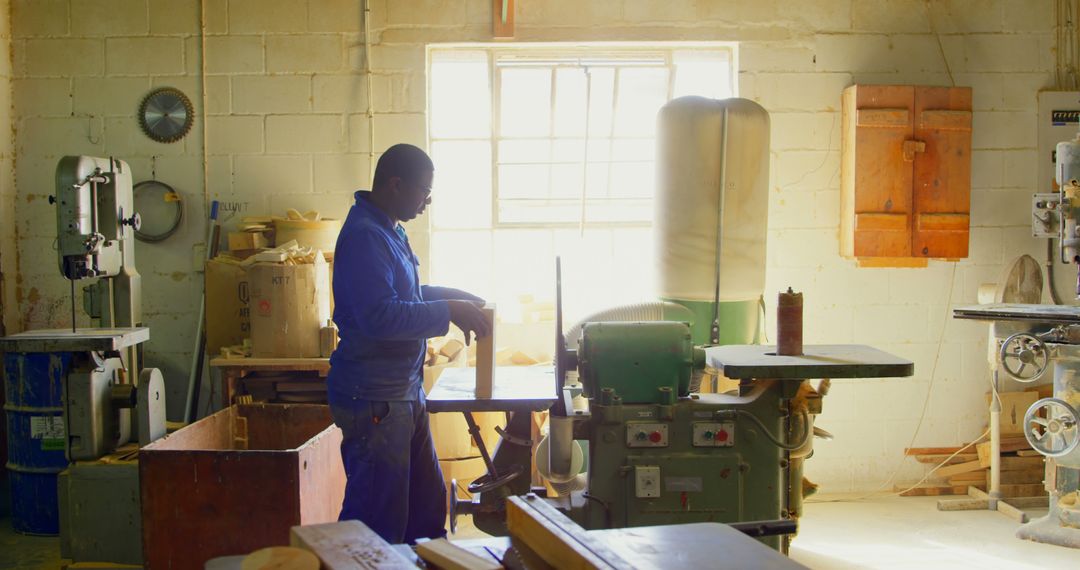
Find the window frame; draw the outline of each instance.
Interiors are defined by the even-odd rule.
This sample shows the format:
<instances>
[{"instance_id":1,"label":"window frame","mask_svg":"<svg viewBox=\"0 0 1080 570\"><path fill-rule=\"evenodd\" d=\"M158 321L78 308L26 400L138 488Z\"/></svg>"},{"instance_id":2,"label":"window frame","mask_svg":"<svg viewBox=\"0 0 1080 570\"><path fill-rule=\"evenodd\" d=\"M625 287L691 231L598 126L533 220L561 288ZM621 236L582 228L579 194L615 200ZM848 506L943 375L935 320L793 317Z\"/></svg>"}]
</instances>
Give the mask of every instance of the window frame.
<instances>
[{"instance_id":1,"label":"window frame","mask_svg":"<svg viewBox=\"0 0 1080 570\"><path fill-rule=\"evenodd\" d=\"M653 67L667 70L666 102L674 96L677 66L674 53L682 51L726 52L728 61L728 80L733 96L738 96L738 45L733 42L628 42L546 43L517 43L512 45L488 43L463 43L429 44L426 51L427 103L426 125L429 149L437 142L469 141L476 142L486 141L490 145L491 165L490 218L486 227L468 228L440 227L432 219L432 231L497 230L513 229L612 228L644 228L652 226L652 220L586 220L584 215L577 221L508 221L500 219L499 148L501 142L509 140L546 140L551 144L558 139L589 141L596 135L587 133L580 137L556 137L554 127L558 68L581 69L591 67L613 68L612 123L606 136L598 137L608 141L607 192L610 196L611 174L616 161L611 160L611 150L616 140L641 139L645 137L618 137L614 135L620 72L627 67ZM431 71L434 55L441 51L471 51L485 53L488 70L488 89L490 96L490 128L487 137L434 137L431 127L432 91ZM547 135L540 137L506 137L501 134L502 70L517 67L542 67L550 70L551 108ZM590 203L588 198L575 200L585 211ZM635 55L643 63L639 66L634 64ZM624 199L622 203L633 204L634 199Z\"/></svg>"}]
</instances>

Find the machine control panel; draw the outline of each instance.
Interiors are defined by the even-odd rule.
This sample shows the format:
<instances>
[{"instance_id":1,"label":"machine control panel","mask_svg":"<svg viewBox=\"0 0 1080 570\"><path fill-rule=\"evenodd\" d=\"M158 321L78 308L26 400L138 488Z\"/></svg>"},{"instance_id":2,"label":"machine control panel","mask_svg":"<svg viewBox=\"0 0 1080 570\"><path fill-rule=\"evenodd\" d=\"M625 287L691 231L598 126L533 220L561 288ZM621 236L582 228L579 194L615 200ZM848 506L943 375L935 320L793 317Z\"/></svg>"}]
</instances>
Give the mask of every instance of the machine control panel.
<instances>
[{"instance_id":1,"label":"machine control panel","mask_svg":"<svg viewBox=\"0 0 1080 570\"><path fill-rule=\"evenodd\" d=\"M639 423L636 422L627 424L627 429L626 442L628 447L667 447L669 444L668 431L668 425L661 423Z\"/></svg>"},{"instance_id":2,"label":"machine control panel","mask_svg":"<svg viewBox=\"0 0 1080 570\"><path fill-rule=\"evenodd\" d=\"M735 445L735 423L694 422L693 426L692 443L693 447L731 447Z\"/></svg>"},{"instance_id":3,"label":"machine control panel","mask_svg":"<svg viewBox=\"0 0 1080 570\"><path fill-rule=\"evenodd\" d=\"M640 465L634 467L635 481L635 498L652 498L659 497L661 490L660 467L655 465Z\"/></svg>"}]
</instances>

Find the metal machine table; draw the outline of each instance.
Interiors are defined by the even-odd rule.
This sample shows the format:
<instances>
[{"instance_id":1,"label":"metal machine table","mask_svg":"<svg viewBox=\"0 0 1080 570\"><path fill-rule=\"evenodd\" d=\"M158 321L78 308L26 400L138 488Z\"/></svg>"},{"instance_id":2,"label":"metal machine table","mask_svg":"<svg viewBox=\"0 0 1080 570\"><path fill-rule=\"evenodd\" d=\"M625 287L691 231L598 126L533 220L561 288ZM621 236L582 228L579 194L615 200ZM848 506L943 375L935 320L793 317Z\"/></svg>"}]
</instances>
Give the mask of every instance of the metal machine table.
<instances>
[{"instance_id":1,"label":"metal machine table","mask_svg":"<svg viewBox=\"0 0 1080 570\"><path fill-rule=\"evenodd\" d=\"M953 318L960 319L990 321L1008 321L1034 323L1063 324L1080 324L1080 309L1072 306L1010 303L998 303L954 308Z\"/></svg>"},{"instance_id":2,"label":"metal machine table","mask_svg":"<svg viewBox=\"0 0 1080 570\"><path fill-rule=\"evenodd\" d=\"M489 412L493 411L516 412L546 411L556 401L555 374L551 367L496 367L493 376L492 398L479 398L475 397L476 368L445 368L427 398L429 412Z\"/></svg>"},{"instance_id":3,"label":"metal machine table","mask_svg":"<svg viewBox=\"0 0 1080 570\"><path fill-rule=\"evenodd\" d=\"M549 409L556 402L556 384L554 371L548 367L496 367L493 373L492 398L479 398L475 397L476 368L448 368L443 371L427 397L428 412L462 412L473 440L479 450L487 468L487 474L479 478L469 485L470 492L490 490L508 482L524 472L524 466L517 465L500 473L496 468L480 434L480 430L473 417L472 412L506 412L528 414Z\"/></svg>"},{"instance_id":4,"label":"metal machine table","mask_svg":"<svg viewBox=\"0 0 1080 570\"><path fill-rule=\"evenodd\" d=\"M46 352L96 352L117 351L149 340L149 327L126 327L124 328L87 328L74 331L69 329L49 329L28 331L0 338L0 351L29 353Z\"/></svg>"},{"instance_id":5,"label":"metal machine table","mask_svg":"<svg viewBox=\"0 0 1080 570\"><path fill-rule=\"evenodd\" d=\"M632 568L644 570L662 570L672 568L728 568L744 570L794 570L807 568L728 525L717 523L692 523L688 524L640 527L617 529L591 530L586 533L632 564ZM454 544L482 557L501 562L512 546L510 537L492 537L480 539L455 540ZM402 550L414 560L415 554Z\"/></svg>"},{"instance_id":6,"label":"metal machine table","mask_svg":"<svg viewBox=\"0 0 1080 570\"><path fill-rule=\"evenodd\" d=\"M730 345L707 348L706 355L708 365L719 370L726 376L733 379L814 379L908 377L914 373L914 366L912 362L871 347L862 345L805 345L801 356L776 356L776 347L765 345Z\"/></svg>"}]
</instances>

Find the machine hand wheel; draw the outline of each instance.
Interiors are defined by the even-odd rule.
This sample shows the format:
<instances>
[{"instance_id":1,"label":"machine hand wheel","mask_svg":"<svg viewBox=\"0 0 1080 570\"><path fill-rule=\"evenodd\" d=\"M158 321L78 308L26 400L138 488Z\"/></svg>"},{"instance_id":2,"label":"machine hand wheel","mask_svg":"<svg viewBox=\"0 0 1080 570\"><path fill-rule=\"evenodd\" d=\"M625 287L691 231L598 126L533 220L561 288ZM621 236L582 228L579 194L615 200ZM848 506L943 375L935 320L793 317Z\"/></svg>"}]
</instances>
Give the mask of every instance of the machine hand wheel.
<instances>
[{"instance_id":1,"label":"machine hand wheel","mask_svg":"<svg viewBox=\"0 0 1080 570\"><path fill-rule=\"evenodd\" d=\"M1035 336L1025 333L1019 333L1009 336L1003 343L999 352L999 360L1006 374L1017 381L1026 383L1033 382L1042 376L1049 364L1049 353L1045 344Z\"/></svg>"},{"instance_id":2,"label":"machine hand wheel","mask_svg":"<svg viewBox=\"0 0 1080 570\"><path fill-rule=\"evenodd\" d=\"M1044 456L1053 457L1060 457L1070 454L1080 442L1080 419L1076 410L1068 403L1058 398L1044 398L1034 403L1025 414L1024 423L1024 431L1026 439L1033 448Z\"/></svg>"}]
</instances>

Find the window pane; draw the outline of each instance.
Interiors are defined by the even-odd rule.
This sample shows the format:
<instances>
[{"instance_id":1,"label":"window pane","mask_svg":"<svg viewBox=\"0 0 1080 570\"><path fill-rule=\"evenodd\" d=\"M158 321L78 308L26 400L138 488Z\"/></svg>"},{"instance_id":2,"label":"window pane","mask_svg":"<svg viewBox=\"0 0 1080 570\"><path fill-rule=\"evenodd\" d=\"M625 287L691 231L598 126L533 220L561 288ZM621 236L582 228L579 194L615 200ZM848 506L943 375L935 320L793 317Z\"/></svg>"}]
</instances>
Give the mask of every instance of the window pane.
<instances>
[{"instance_id":1,"label":"window pane","mask_svg":"<svg viewBox=\"0 0 1080 570\"><path fill-rule=\"evenodd\" d=\"M500 114L501 136L512 137L548 136L550 132L551 112L551 69L546 68L536 69L501 69Z\"/></svg>"},{"instance_id":2,"label":"window pane","mask_svg":"<svg viewBox=\"0 0 1080 570\"><path fill-rule=\"evenodd\" d=\"M439 232L431 241L431 275L433 284L459 288L488 299L492 293L492 278L494 266L492 258L491 230L471 231L445 230Z\"/></svg>"},{"instance_id":3,"label":"window pane","mask_svg":"<svg viewBox=\"0 0 1080 570\"><path fill-rule=\"evenodd\" d=\"M499 173L498 187L500 199L544 198L548 197L549 181L549 171L550 167L547 163L538 165L500 165L498 169Z\"/></svg>"},{"instance_id":4,"label":"window pane","mask_svg":"<svg viewBox=\"0 0 1080 570\"><path fill-rule=\"evenodd\" d=\"M551 161L551 139L516 139L500 141L499 146L499 164L514 164L547 163Z\"/></svg>"},{"instance_id":5,"label":"window pane","mask_svg":"<svg viewBox=\"0 0 1080 570\"><path fill-rule=\"evenodd\" d=\"M491 228L492 210L491 150L489 141L437 141L432 143L432 156L435 163L435 177L432 198L433 225L438 228Z\"/></svg>"},{"instance_id":6,"label":"window pane","mask_svg":"<svg viewBox=\"0 0 1080 570\"><path fill-rule=\"evenodd\" d=\"M655 139L648 138L646 139L620 139L612 142L612 160L617 162L638 161L653 161L655 157L656 149Z\"/></svg>"},{"instance_id":7,"label":"window pane","mask_svg":"<svg viewBox=\"0 0 1080 570\"><path fill-rule=\"evenodd\" d=\"M622 68L619 73L619 88L614 130L615 136L641 136L650 137L655 135L656 114L667 99L668 88L667 84L668 73L666 68Z\"/></svg>"},{"instance_id":8,"label":"window pane","mask_svg":"<svg viewBox=\"0 0 1080 570\"><path fill-rule=\"evenodd\" d=\"M491 128L491 93L488 75L487 55L483 52L441 52L433 52L430 77L432 98L431 103L430 130L432 138L444 138L489 137Z\"/></svg>"},{"instance_id":9,"label":"window pane","mask_svg":"<svg viewBox=\"0 0 1080 570\"><path fill-rule=\"evenodd\" d=\"M613 105L615 72L613 68L590 68L588 74L591 79L591 87L589 111L589 133L591 138L610 136L613 119Z\"/></svg>"},{"instance_id":10,"label":"window pane","mask_svg":"<svg viewBox=\"0 0 1080 570\"><path fill-rule=\"evenodd\" d=\"M559 68L556 72L555 129L554 136L573 136L577 137L585 135L586 105L586 77L584 69Z\"/></svg>"},{"instance_id":11,"label":"window pane","mask_svg":"<svg viewBox=\"0 0 1080 570\"><path fill-rule=\"evenodd\" d=\"M532 295L536 297L549 297L553 284L553 258L551 230L545 229L501 229L494 232L494 255L499 267L495 274L495 301L501 305L516 305L520 295Z\"/></svg>"},{"instance_id":12,"label":"window pane","mask_svg":"<svg viewBox=\"0 0 1080 570\"><path fill-rule=\"evenodd\" d=\"M614 163L611 172L611 183L610 196L614 198L652 198L655 186L655 171L653 162L643 162L639 163Z\"/></svg>"},{"instance_id":13,"label":"window pane","mask_svg":"<svg viewBox=\"0 0 1080 570\"><path fill-rule=\"evenodd\" d=\"M675 68L674 96L696 95L718 99L734 96L731 81L731 70L728 50L700 50L698 51L677 51L673 56Z\"/></svg>"},{"instance_id":14,"label":"window pane","mask_svg":"<svg viewBox=\"0 0 1080 570\"><path fill-rule=\"evenodd\" d=\"M554 198L564 198L569 199L580 198L582 191L582 183L584 176L583 164L554 164L551 168L551 196Z\"/></svg>"}]
</instances>

